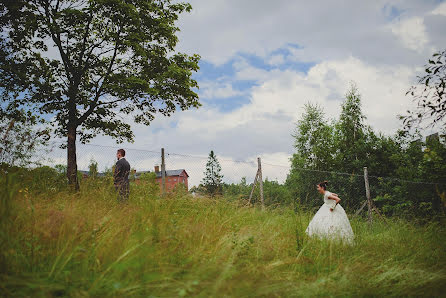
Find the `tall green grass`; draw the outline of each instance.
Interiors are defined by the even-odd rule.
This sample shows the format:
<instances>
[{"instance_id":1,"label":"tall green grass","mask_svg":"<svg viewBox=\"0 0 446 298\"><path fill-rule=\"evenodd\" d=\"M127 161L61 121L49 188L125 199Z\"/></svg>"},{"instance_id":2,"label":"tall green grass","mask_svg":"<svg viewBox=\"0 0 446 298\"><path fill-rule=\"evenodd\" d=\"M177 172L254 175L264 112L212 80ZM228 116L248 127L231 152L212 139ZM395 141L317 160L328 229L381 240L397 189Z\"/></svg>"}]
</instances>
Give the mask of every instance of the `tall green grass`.
<instances>
[{"instance_id":1,"label":"tall green grass","mask_svg":"<svg viewBox=\"0 0 446 298\"><path fill-rule=\"evenodd\" d=\"M4 296L75 296L117 296L173 297L178 296L234 296L238 297L259 296L444 296L446 292L446 230L439 222L421 226L392 218L387 225L376 221L371 227L361 218L351 220L356 237L354 246L306 238L304 231L313 214L303 211L296 213L290 208L261 209L244 207L240 202L221 199L194 198L181 191L162 198L155 188L145 184L133 185L129 204L119 205L109 181L84 181L80 194L72 194L66 191L36 192L19 185L12 179L4 176L1 180L1 220L0 293Z\"/></svg>"}]
</instances>

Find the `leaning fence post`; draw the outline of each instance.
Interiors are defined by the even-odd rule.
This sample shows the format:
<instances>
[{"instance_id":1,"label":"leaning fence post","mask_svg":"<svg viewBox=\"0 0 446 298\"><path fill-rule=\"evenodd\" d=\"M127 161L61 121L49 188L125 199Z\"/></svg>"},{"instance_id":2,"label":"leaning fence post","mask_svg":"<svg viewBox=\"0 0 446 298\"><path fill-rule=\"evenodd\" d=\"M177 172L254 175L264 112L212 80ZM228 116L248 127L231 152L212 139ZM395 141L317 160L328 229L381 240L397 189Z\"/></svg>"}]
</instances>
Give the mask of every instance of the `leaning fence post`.
<instances>
[{"instance_id":1,"label":"leaning fence post","mask_svg":"<svg viewBox=\"0 0 446 298\"><path fill-rule=\"evenodd\" d=\"M258 177L258 170L255 177L251 190L249 197L248 204L251 204L252 197L254 192Z\"/></svg>"},{"instance_id":2,"label":"leaning fence post","mask_svg":"<svg viewBox=\"0 0 446 298\"><path fill-rule=\"evenodd\" d=\"M161 151L161 168L162 186L162 193L165 194L166 190L166 178L165 161L165 157L164 148L162 148Z\"/></svg>"},{"instance_id":3,"label":"leaning fence post","mask_svg":"<svg viewBox=\"0 0 446 298\"><path fill-rule=\"evenodd\" d=\"M264 207L264 202L263 185L262 171L261 164L261 159L262 158L258 157L258 176L260 192L260 195L262 207Z\"/></svg>"},{"instance_id":4,"label":"leaning fence post","mask_svg":"<svg viewBox=\"0 0 446 298\"><path fill-rule=\"evenodd\" d=\"M367 167L364 167L364 178L366 193L367 202L368 206L368 218L370 224L372 221L372 205L370 191L368 176L368 172Z\"/></svg>"}]
</instances>

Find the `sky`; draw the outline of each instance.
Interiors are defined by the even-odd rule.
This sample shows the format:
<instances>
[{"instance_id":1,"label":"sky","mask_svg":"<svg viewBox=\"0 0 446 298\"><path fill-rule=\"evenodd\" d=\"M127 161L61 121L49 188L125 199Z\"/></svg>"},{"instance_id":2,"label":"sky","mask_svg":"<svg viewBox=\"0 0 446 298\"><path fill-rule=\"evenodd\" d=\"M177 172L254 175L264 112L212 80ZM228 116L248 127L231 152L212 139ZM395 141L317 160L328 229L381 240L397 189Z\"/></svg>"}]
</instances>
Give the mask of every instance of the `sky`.
<instances>
[{"instance_id":1,"label":"sky","mask_svg":"<svg viewBox=\"0 0 446 298\"><path fill-rule=\"evenodd\" d=\"M283 181L290 158L294 151L292 133L306 103L316 103L323 107L327 119L338 118L344 95L353 81L362 95L364 113L369 124L376 130L390 135L402 126L397 117L410 107L412 99L404 94L422 72L423 66L435 51L446 48L446 2L435 0L314 1L282 0L271 1L257 0L191 0L193 12L181 15L178 24L180 29L178 51L201 55L200 70L193 76L199 83L200 108L178 113L169 118L158 116L150 126L132 125L135 135L135 143L117 145L112 138L100 136L93 140L94 144L159 151L162 146L170 153L205 156L212 150L229 165L223 170L227 180L234 181L243 176L255 175L256 156L261 156L264 163L285 166L272 169L266 175ZM188 167L195 173L194 184L198 182L206 160L195 161L191 158L178 158L173 167ZM150 159L142 162L140 157L135 167L151 169L154 161ZM233 171L242 165L230 166L235 161L246 161L253 164L239 171Z\"/></svg>"}]
</instances>

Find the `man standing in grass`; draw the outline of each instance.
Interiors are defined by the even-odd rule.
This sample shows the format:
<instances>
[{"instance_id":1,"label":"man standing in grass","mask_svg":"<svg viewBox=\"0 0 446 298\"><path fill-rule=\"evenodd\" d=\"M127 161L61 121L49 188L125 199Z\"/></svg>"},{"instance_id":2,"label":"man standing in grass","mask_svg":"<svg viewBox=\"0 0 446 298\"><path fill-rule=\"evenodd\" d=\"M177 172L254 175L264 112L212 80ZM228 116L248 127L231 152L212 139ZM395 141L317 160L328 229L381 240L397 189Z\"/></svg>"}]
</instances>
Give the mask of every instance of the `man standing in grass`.
<instances>
[{"instance_id":1,"label":"man standing in grass","mask_svg":"<svg viewBox=\"0 0 446 298\"><path fill-rule=\"evenodd\" d=\"M118 202L127 202L129 195L129 181L128 177L130 172L130 166L129 162L125 158L125 150L120 148L117 152L117 157L118 161L116 163L114 173L114 183L115 187L118 192Z\"/></svg>"}]
</instances>

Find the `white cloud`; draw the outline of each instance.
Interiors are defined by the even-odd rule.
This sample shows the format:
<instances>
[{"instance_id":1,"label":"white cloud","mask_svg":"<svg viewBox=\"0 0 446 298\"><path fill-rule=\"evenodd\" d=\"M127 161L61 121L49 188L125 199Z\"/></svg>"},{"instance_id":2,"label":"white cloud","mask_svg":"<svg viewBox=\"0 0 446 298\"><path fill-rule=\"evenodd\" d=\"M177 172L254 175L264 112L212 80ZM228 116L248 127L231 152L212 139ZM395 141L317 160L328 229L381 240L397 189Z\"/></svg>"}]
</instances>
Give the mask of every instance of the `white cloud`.
<instances>
[{"instance_id":1,"label":"white cloud","mask_svg":"<svg viewBox=\"0 0 446 298\"><path fill-rule=\"evenodd\" d=\"M267 70L262 69L251 66L246 59L239 57L238 58L233 64L233 67L236 72L235 77L235 79L240 80L245 80L262 81L268 78L269 75Z\"/></svg>"},{"instance_id":2,"label":"white cloud","mask_svg":"<svg viewBox=\"0 0 446 298\"><path fill-rule=\"evenodd\" d=\"M222 98L227 98L235 96L241 95L244 93L238 90L234 90L231 83L229 82L207 81L205 81L200 83L200 97L203 98L207 99Z\"/></svg>"},{"instance_id":3,"label":"white cloud","mask_svg":"<svg viewBox=\"0 0 446 298\"><path fill-rule=\"evenodd\" d=\"M268 59L267 63L271 65L277 66L283 64L285 62L285 58L284 55L278 54L272 56Z\"/></svg>"},{"instance_id":4,"label":"white cloud","mask_svg":"<svg viewBox=\"0 0 446 298\"><path fill-rule=\"evenodd\" d=\"M439 15L446 16L446 2L439 4L432 12L432 14L437 15Z\"/></svg>"},{"instance_id":5,"label":"white cloud","mask_svg":"<svg viewBox=\"0 0 446 298\"><path fill-rule=\"evenodd\" d=\"M192 53L198 52L206 60L218 65L227 62L239 53L248 53L266 58L276 49L285 47L291 43L301 46L301 61L320 61L346 58L347 56L352 55L368 63L418 65L424 61L423 56L407 47L394 36L391 25L394 21L389 16L388 7L393 7L402 13L397 18L406 19L424 16L437 8L438 4L434 1L410 0L345 1L341 3L334 1L310 1L284 0L270 1L248 0L243 1L231 0L192 0L193 11L190 15L185 14L180 19L180 46L182 50ZM429 46L423 54L429 54Z\"/></svg>"},{"instance_id":6,"label":"white cloud","mask_svg":"<svg viewBox=\"0 0 446 298\"><path fill-rule=\"evenodd\" d=\"M341 101L346 90L352 80L356 82L363 97L364 113L368 116L370 124L379 130L389 133L394 132L400 125L397 119L398 114L404 112L410 101L404 94L413 78L413 70L407 67L383 66L378 67L369 65L356 58L351 57L343 60L321 62L311 68L307 75L292 71L271 71L269 79L253 89L251 105L247 106L239 111L245 115L252 115L256 117L263 115L265 122L271 114L287 115L295 120L299 110L306 101L317 103L324 107L328 116L335 117L339 114Z\"/></svg>"},{"instance_id":7,"label":"white cloud","mask_svg":"<svg viewBox=\"0 0 446 298\"><path fill-rule=\"evenodd\" d=\"M277 152L270 154L265 154L261 156L262 164L262 175L264 179L268 178L270 181L275 180L281 183L285 182L286 178L289 173L291 166L290 161L291 155L285 152Z\"/></svg>"},{"instance_id":8,"label":"white cloud","mask_svg":"<svg viewBox=\"0 0 446 298\"><path fill-rule=\"evenodd\" d=\"M392 31L403 43L406 47L410 49L421 53L429 42L425 27L423 22L423 18L419 17L415 17L409 19L403 20L391 26Z\"/></svg>"}]
</instances>

